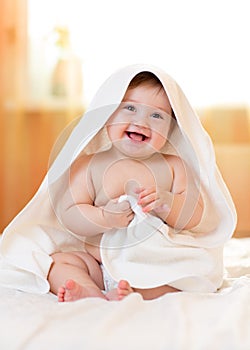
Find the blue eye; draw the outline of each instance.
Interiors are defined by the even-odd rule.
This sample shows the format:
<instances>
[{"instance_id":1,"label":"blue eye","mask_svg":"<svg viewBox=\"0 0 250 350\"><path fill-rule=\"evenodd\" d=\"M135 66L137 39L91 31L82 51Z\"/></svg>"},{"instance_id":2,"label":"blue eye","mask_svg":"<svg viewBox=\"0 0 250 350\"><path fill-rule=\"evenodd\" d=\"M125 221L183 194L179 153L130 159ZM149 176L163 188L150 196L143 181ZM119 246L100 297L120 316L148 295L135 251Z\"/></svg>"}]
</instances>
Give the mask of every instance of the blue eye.
<instances>
[{"instance_id":1,"label":"blue eye","mask_svg":"<svg viewBox=\"0 0 250 350\"><path fill-rule=\"evenodd\" d=\"M163 117L158 113L154 113L150 116L157 119L163 119Z\"/></svg>"},{"instance_id":2,"label":"blue eye","mask_svg":"<svg viewBox=\"0 0 250 350\"><path fill-rule=\"evenodd\" d=\"M134 112L136 111L136 108L132 105L127 105L123 108L128 110Z\"/></svg>"}]
</instances>

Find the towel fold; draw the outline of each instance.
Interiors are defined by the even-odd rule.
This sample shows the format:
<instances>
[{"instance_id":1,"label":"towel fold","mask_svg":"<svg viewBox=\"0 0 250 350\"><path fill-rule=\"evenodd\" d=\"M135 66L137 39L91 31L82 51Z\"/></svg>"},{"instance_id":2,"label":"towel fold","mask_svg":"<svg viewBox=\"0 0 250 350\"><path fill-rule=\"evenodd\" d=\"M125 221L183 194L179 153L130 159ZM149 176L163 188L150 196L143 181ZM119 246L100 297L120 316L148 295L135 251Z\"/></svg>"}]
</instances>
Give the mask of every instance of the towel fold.
<instances>
[{"instance_id":1,"label":"towel fold","mask_svg":"<svg viewBox=\"0 0 250 350\"><path fill-rule=\"evenodd\" d=\"M169 285L182 290L191 292L195 291L208 292L214 292L219 288L222 282L223 269L221 248L208 249L195 246L191 246L180 244L176 244L169 234L170 228L158 218L149 214L145 214L137 203L136 198L129 196L122 196L119 201L128 200L135 215L133 219L127 228L109 231L103 235L101 242L101 257L103 265L114 280L118 281L122 279L128 280L132 287L139 288L152 288L164 285Z\"/></svg>"}]
</instances>

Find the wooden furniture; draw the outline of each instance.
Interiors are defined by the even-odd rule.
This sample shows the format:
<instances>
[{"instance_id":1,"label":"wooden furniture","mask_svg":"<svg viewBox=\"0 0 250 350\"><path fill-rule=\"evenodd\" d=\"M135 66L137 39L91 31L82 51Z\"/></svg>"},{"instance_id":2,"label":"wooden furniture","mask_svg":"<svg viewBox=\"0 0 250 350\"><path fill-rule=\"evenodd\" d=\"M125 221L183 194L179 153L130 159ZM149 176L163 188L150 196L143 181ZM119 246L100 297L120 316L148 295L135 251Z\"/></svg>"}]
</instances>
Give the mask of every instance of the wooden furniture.
<instances>
[{"instance_id":1,"label":"wooden furniture","mask_svg":"<svg viewBox=\"0 0 250 350\"><path fill-rule=\"evenodd\" d=\"M30 88L28 60L28 4L27 0L2 0L0 15L0 80L1 84L0 95L0 219L0 232L23 207L35 193L43 177L46 173L51 149L59 134L68 124L82 113L84 106L75 103L75 99L70 90L68 95L60 99L40 99L35 106L30 97ZM38 65L37 69L42 69Z\"/></svg>"},{"instance_id":2,"label":"wooden furniture","mask_svg":"<svg viewBox=\"0 0 250 350\"><path fill-rule=\"evenodd\" d=\"M242 107L234 108L218 107L209 109L200 112L202 123L210 135L213 141L216 153L217 163L225 181L230 191L234 201L238 215L238 222L235 236L239 237L250 236L250 109Z\"/></svg>"}]
</instances>

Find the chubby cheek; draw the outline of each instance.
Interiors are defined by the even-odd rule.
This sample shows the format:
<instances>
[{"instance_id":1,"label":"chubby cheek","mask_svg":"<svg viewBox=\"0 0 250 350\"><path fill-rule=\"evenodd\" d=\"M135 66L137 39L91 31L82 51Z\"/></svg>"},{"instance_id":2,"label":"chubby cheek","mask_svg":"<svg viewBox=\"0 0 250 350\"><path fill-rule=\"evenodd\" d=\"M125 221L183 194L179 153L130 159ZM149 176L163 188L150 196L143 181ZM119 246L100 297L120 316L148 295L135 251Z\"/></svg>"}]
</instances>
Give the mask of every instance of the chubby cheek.
<instances>
[{"instance_id":1,"label":"chubby cheek","mask_svg":"<svg viewBox=\"0 0 250 350\"><path fill-rule=\"evenodd\" d=\"M113 142L121 139L124 133L124 132L123 128L122 128L117 125L113 124L114 125L107 125L107 129L108 135L112 143Z\"/></svg>"},{"instance_id":2,"label":"chubby cheek","mask_svg":"<svg viewBox=\"0 0 250 350\"><path fill-rule=\"evenodd\" d=\"M167 138L165 136L157 134L155 134L153 138L152 136L151 143L151 145L154 149L158 151L159 150L164 146L167 140Z\"/></svg>"}]
</instances>

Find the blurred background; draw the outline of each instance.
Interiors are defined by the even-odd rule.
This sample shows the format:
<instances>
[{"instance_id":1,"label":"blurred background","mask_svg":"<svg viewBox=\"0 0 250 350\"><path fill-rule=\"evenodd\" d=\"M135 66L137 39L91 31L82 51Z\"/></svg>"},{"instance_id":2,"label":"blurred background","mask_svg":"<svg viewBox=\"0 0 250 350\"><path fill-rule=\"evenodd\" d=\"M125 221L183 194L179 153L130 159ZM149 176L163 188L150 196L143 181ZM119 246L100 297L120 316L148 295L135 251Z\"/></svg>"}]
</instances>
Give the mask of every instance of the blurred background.
<instances>
[{"instance_id":1,"label":"blurred background","mask_svg":"<svg viewBox=\"0 0 250 350\"><path fill-rule=\"evenodd\" d=\"M48 162L51 149L60 133L70 122L81 115L101 83L117 69L125 65L137 63L148 63L161 67L176 79L197 111L205 128L209 133L214 143L219 167L233 197L238 213L237 236L249 235L250 229L250 79L250 53L249 42L250 24L248 6L248 0L155 0L151 2L144 0L128 0L124 1L106 0L1 0L0 23L0 166L0 232L34 195L47 171Z\"/></svg>"}]
</instances>

